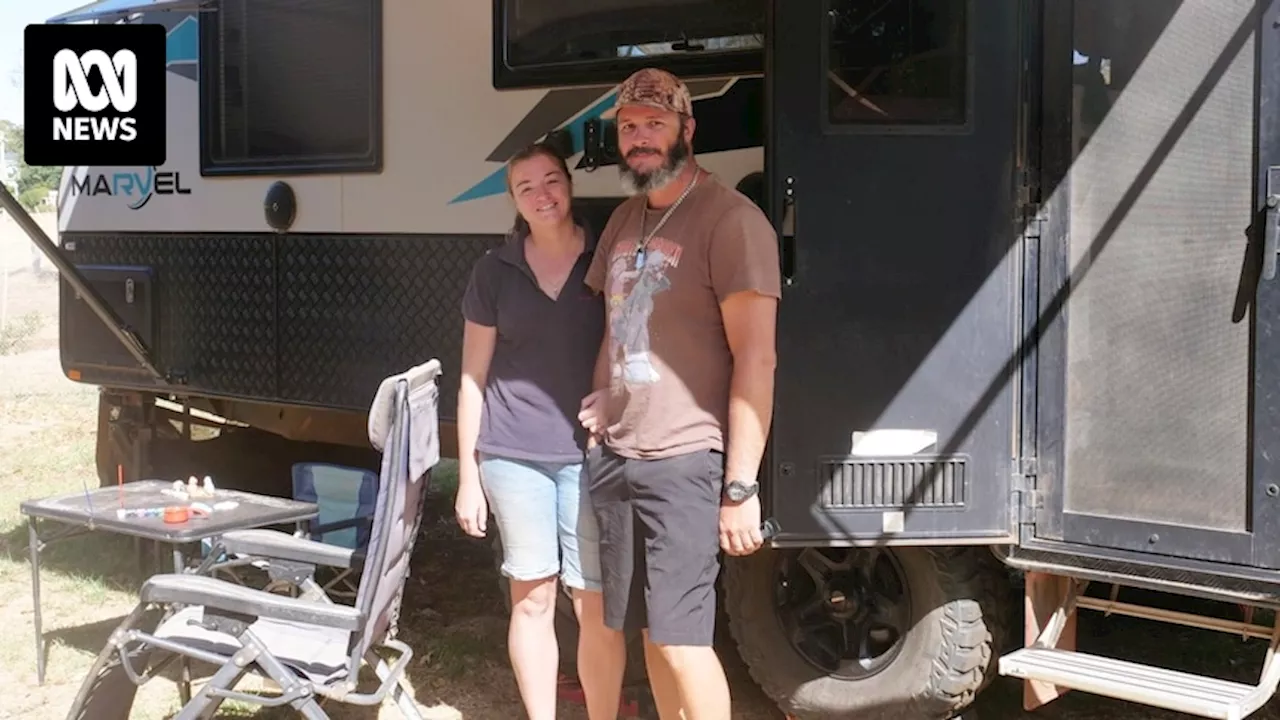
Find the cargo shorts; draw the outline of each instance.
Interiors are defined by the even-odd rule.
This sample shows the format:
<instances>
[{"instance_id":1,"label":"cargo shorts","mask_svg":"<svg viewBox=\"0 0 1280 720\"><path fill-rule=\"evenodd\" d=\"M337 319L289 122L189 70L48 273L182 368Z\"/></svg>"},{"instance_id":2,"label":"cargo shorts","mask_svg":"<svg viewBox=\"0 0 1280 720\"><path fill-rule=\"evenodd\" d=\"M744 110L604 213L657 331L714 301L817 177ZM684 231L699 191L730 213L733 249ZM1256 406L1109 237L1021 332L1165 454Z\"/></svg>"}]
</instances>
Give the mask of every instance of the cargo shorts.
<instances>
[{"instance_id":1,"label":"cargo shorts","mask_svg":"<svg viewBox=\"0 0 1280 720\"><path fill-rule=\"evenodd\" d=\"M588 450L584 468L589 496L597 519L605 624L616 631L630 631L646 628L654 644L681 646L712 646L716 617L716 583L720 568L719 519L724 472L723 452L703 450L668 458L640 460L621 457L600 444Z\"/></svg>"}]
</instances>

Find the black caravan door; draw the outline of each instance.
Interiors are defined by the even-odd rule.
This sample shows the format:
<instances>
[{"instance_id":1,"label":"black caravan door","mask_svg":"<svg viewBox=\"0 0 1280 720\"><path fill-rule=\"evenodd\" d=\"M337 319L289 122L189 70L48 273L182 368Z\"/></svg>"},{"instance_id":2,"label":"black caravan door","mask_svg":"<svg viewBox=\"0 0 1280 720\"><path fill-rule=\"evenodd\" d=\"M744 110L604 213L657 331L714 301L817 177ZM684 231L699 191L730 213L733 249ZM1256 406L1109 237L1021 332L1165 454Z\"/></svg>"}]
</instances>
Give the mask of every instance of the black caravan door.
<instances>
[{"instance_id":1,"label":"black caravan door","mask_svg":"<svg viewBox=\"0 0 1280 720\"><path fill-rule=\"evenodd\" d=\"M1002 538L1010 535L1009 500L1017 381L1009 372L1015 344L1019 257L1015 178L1019 123L1020 3L988 0L779 0L774 3L767 82L771 92L770 208L783 234L784 296L781 303L770 503L783 528L783 542L821 541L830 538L893 542L931 538Z\"/></svg>"},{"instance_id":2,"label":"black caravan door","mask_svg":"<svg viewBox=\"0 0 1280 720\"><path fill-rule=\"evenodd\" d=\"M1280 280L1258 280L1263 240L1275 237L1274 219L1256 211L1262 207L1268 166L1280 164L1275 120L1277 67L1275 12L1271 0L1076 0L1072 2L1046 1L1046 34L1058 50L1046 56L1045 113L1071 119L1043 139L1057 177L1047 178L1049 224L1042 249L1041 298L1046 330L1039 350L1039 485L1044 511L1035 524L1035 538L1091 547L1091 552L1120 556L1133 552L1165 556L1169 562L1201 561L1280 568L1279 408L1280 346L1273 329L1280 312ZM1266 95L1267 131L1259 134L1259 92Z\"/></svg>"}]
</instances>

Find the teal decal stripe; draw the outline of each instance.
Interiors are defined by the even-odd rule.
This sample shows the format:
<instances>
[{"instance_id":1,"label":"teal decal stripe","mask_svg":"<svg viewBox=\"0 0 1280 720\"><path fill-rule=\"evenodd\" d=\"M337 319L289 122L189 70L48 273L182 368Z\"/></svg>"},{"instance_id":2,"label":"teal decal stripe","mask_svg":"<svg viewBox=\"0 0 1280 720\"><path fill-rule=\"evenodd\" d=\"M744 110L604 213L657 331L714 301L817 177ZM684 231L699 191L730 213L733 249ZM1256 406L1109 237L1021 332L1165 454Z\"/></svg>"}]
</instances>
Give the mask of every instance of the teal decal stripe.
<instances>
[{"instance_id":1,"label":"teal decal stripe","mask_svg":"<svg viewBox=\"0 0 1280 720\"><path fill-rule=\"evenodd\" d=\"M166 65L196 63L198 59L198 25L195 16L188 16L180 22L167 34Z\"/></svg>"},{"instance_id":2,"label":"teal decal stripe","mask_svg":"<svg viewBox=\"0 0 1280 720\"><path fill-rule=\"evenodd\" d=\"M613 91L570 123L561 129L568 131L571 137L574 155L585 150L584 129L587 122L602 117L613 105L617 91ZM456 204L501 194L506 191L505 174L505 166L502 166L464 192L453 199L449 204Z\"/></svg>"}]
</instances>

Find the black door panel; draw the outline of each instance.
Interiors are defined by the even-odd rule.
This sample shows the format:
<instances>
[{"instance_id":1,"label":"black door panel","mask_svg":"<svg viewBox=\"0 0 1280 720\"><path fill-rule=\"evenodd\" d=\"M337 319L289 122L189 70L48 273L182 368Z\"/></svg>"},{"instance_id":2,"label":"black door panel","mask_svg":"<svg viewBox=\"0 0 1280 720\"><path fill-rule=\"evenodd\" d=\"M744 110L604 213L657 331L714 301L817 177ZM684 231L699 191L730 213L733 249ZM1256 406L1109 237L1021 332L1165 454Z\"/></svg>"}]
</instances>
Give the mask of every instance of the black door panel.
<instances>
[{"instance_id":1,"label":"black door panel","mask_svg":"<svg viewBox=\"0 0 1280 720\"><path fill-rule=\"evenodd\" d=\"M1020 263L1015 178L1019 114L1021 3L966 0L775 1L769 67L772 132L769 160L771 203L780 225L791 226L783 257L789 277L780 312L780 365L772 456L777 481L770 501L788 539L799 540L841 535L875 538L999 537L1010 533L1008 503L1014 428L1016 309Z\"/></svg>"}]
</instances>

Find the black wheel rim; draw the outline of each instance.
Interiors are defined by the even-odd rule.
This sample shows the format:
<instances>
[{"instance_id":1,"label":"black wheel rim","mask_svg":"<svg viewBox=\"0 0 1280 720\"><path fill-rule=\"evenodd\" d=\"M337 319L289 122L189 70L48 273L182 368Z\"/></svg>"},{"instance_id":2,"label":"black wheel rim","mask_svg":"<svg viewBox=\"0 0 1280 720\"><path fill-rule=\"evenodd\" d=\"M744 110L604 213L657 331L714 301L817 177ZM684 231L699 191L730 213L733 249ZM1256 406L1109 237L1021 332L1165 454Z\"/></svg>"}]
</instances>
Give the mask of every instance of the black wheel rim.
<instances>
[{"instance_id":1,"label":"black wheel rim","mask_svg":"<svg viewBox=\"0 0 1280 720\"><path fill-rule=\"evenodd\" d=\"M815 668L833 677L849 680L865 679L876 675L892 663L900 651L911 623L910 597L902 568L892 553L878 548L807 548L800 551L783 554L776 568L775 611L793 649Z\"/></svg>"}]
</instances>

